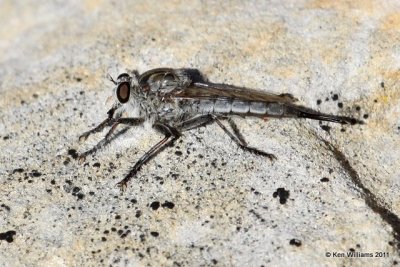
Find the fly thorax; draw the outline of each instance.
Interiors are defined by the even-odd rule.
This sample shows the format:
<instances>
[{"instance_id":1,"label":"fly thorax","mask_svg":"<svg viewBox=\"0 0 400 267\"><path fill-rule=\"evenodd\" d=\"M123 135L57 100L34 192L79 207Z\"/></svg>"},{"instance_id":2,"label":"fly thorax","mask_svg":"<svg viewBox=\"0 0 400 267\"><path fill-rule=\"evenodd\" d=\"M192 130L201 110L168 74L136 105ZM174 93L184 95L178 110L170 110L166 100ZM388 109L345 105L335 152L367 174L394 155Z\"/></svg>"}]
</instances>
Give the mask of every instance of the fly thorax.
<instances>
[{"instance_id":1,"label":"fly thorax","mask_svg":"<svg viewBox=\"0 0 400 267\"><path fill-rule=\"evenodd\" d=\"M141 106L138 100L133 98L128 103L124 105L124 113L126 113L128 117L133 117L135 118L142 117L142 113L143 113Z\"/></svg>"},{"instance_id":2,"label":"fly thorax","mask_svg":"<svg viewBox=\"0 0 400 267\"><path fill-rule=\"evenodd\" d=\"M179 112L180 111L176 103L176 101L167 101L169 102L164 102L159 105L158 110L158 115L161 117L175 117Z\"/></svg>"}]
</instances>

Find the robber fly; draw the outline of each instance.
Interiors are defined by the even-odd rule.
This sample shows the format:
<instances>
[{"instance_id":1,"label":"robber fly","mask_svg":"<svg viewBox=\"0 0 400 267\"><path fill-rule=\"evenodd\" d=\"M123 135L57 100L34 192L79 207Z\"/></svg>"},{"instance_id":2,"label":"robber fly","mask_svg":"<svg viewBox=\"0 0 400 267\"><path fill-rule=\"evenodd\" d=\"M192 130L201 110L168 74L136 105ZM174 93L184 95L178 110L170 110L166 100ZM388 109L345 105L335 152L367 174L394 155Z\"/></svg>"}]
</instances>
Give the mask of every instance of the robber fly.
<instances>
[{"instance_id":1,"label":"robber fly","mask_svg":"<svg viewBox=\"0 0 400 267\"><path fill-rule=\"evenodd\" d=\"M276 159L274 155L249 146L232 119L234 115L244 117L250 116L265 119L270 117L279 118L304 118L346 124L363 123L355 118L325 114L294 103L298 100L289 94L274 94L246 88L208 82L197 69L188 69L156 68L148 71L140 75L135 71L120 74L116 81L110 76L110 80L115 84L115 100L113 106L108 112L108 117L96 127L82 134L79 139L84 140L91 134L102 131L105 127L111 127L104 139L91 149L78 156L81 161L85 160L86 156L93 153L110 141L112 134L119 124L133 126L148 123L155 129L163 134L164 138L157 143L140 158L125 177L117 184L123 191L127 184L147 162L166 147L181 137L183 132L213 123L217 124L239 147L250 152L267 157L271 160ZM228 120L229 130L221 121Z\"/></svg>"}]
</instances>

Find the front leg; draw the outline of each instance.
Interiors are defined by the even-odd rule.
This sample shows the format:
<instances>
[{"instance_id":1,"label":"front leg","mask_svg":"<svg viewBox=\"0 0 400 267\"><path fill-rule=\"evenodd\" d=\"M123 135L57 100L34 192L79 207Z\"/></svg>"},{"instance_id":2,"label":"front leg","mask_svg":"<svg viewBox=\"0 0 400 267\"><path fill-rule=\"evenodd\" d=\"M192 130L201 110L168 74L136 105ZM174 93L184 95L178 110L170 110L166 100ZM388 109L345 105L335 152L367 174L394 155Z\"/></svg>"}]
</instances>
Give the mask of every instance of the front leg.
<instances>
[{"instance_id":1,"label":"front leg","mask_svg":"<svg viewBox=\"0 0 400 267\"><path fill-rule=\"evenodd\" d=\"M111 137L117 126L121 124L125 125L134 126L142 124L145 120L142 118L120 118L118 119L114 119L110 121L112 124L111 128L103 139L100 140L95 146L79 155L78 159L80 163L84 162L87 156L96 152L111 141ZM121 132L123 131L120 131L121 135L127 131Z\"/></svg>"},{"instance_id":2,"label":"front leg","mask_svg":"<svg viewBox=\"0 0 400 267\"><path fill-rule=\"evenodd\" d=\"M165 137L155 145L140 158L133 167L127 175L121 181L116 184L123 192L125 190L129 181L134 177L144 164L145 164L160 152L166 147L171 144L178 139L181 135L177 129L165 124L155 124L156 129L164 133Z\"/></svg>"},{"instance_id":3,"label":"front leg","mask_svg":"<svg viewBox=\"0 0 400 267\"><path fill-rule=\"evenodd\" d=\"M115 111L118 107L119 106L114 106L107 112L108 116L106 119L94 128L86 132L85 132L79 137L79 141L83 141L87 139L89 136L89 135L102 131L105 127L109 127L110 126L115 122L115 118L113 118Z\"/></svg>"}]
</instances>

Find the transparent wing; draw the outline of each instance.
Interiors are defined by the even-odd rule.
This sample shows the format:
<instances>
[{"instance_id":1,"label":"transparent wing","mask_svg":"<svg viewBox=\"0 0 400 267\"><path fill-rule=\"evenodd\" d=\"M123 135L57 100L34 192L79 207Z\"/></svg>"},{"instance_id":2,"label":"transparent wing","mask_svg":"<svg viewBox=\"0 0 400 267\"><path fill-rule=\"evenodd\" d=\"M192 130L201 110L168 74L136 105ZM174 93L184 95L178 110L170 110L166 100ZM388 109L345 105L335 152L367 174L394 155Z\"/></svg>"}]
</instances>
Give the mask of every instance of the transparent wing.
<instances>
[{"instance_id":1,"label":"transparent wing","mask_svg":"<svg viewBox=\"0 0 400 267\"><path fill-rule=\"evenodd\" d=\"M182 98L209 99L231 99L247 101L267 102L290 103L297 101L298 100L289 94L281 94L279 95L275 94L252 89L245 88L222 84L205 83L195 82L184 88L180 90L176 90L171 92L171 97Z\"/></svg>"},{"instance_id":2,"label":"transparent wing","mask_svg":"<svg viewBox=\"0 0 400 267\"><path fill-rule=\"evenodd\" d=\"M280 95L247 88L223 84L210 83L205 81L199 81L198 77L191 77L191 71L183 69L159 68L144 72L139 78L139 84L143 91L149 91L173 98L200 99L233 99L247 101L290 103L292 103L298 100L289 94L280 94Z\"/></svg>"}]
</instances>

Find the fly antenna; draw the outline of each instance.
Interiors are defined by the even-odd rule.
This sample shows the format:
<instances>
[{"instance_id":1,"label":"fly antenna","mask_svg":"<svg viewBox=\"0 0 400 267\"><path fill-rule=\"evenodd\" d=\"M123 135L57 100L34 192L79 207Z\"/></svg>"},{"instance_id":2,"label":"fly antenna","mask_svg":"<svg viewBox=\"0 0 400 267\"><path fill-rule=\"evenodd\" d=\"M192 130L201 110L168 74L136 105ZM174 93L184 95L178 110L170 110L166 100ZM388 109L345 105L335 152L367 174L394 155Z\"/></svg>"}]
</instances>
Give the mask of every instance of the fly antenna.
<instances>
[{"instance_id":1,"label":"fly antenna","mask_svg":"<svg viewBox=\"0 0 400 267\"><path fill-rule=\"evenodd\" d=\"M117 83L110 74L109 72L108 75L108 79L116 85L117 85Z\"/></svg>"}]
</instances>

